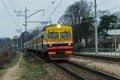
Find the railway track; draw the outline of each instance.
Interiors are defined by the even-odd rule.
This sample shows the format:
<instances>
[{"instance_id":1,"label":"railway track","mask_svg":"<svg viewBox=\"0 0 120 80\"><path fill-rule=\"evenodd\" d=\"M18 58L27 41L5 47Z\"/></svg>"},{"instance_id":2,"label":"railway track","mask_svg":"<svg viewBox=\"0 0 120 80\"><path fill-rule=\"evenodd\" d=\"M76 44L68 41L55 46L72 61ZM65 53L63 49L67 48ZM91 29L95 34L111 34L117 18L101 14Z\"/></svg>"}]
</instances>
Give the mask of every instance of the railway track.
<instances>
[{"instance_id":1,"label":"railway track","mask_svg":"<svg viewBox=\"0 0 120 80\"><path fill-rule=\"evenodd\" d=\"M32 54L32 55L36 57L36 59L40 60L41 62L41 58L43 62L47 62L45 61L49 62L48 61L56 66L60 68L64 71L68 73L74 78L77 80L88 80L83 77L79 75L74 72L70 71L56 63L56 62L48 60L47 57L45 60L43 57L39 56L36 55L36 56Z\"/></svg>"},{"instance_id":2,"label":"railway track","mask_svg":"<svg viewBox=\"0 0 120 80\"><path fill-rule=\"evenodd\" d=\"M59 67L63 70L69 74L77 80L120 80L120 77L117 77L104 72L98 71L82 65L79 65L75 63L68 61L67 62L61 63L59 63L53 62L53 64Z\"/></svg>"},{"instance_id":3,"label":"railway track","mask_svg":"<svg viewBox=\"0 0 120 80\"><path fill-rule=\"evenodd\" d=\"M79 64L73 63L75 62L68 61L60 62L50 61L48 62L52 63L63 70L64 71L68 73L70 75L77 80L120 80L120 77L114 76L110 74L100 71L87 67ZM38 60L40 57L37 57ZM44 61L46 61L45 59Z\"/></svg>"},{"instance_id":4,"label":"railway track","mask_svg":"<svg viewBox=\"0 0 120 80\"><path fill-rule=\"evenodd\" d=\"M73 77L78 80L88 80L82 76L79 75L74 72L69 70L62 66L54 62L52 63L57 66L63 70L68 73Z\"/></svg>"},{"instance_id":5,"label":"railway track","mask_svg":"<svg viewBox=\"0 0 120 80\"><path fill-rule=\"evenodd\" d=\"M72 54L72 55L77 56L88 57L89 58L100 59L109 61L120 62L120 57L115 57L103 56L95 55L83 54L74 54L76 53Z\"/></svg>"}]
</instances>

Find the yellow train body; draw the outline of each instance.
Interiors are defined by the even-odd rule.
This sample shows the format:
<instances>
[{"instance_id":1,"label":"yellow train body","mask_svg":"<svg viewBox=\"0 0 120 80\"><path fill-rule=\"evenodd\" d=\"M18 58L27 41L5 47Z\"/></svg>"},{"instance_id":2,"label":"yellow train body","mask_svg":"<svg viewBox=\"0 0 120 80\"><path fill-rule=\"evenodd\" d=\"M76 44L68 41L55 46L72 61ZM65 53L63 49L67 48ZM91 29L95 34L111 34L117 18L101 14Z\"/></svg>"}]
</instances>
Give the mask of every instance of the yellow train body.
<instances>
[{"instance_id":1,"label":"yellow train body","mask_svg":"<svg viewBox=\"0 0 120 80\"><path fill-rule=\"evenodd\" d=\"M44 27L40 32L38 35L37 35L31 40L25 43L24 45L26 49L37 50L41 52L40 54L44 55L48 57L52 60L64 60L68 58L70 54L71 56L73 47L73 42L72 27L70 26L58 24L55 25L52 25Z\"/></svg>"}]
</instances>

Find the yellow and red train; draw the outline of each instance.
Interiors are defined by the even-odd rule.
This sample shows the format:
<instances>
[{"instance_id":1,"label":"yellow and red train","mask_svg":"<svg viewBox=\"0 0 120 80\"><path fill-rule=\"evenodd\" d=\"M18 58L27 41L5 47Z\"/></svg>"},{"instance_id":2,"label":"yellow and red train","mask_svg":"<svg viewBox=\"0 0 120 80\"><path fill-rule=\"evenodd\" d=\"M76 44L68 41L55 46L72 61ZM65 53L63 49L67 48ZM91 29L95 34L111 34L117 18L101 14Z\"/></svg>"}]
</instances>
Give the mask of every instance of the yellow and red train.
<instances>
[{"instance_id":1,"label":"yellow and red train","mask_svg":"<svg viewBox=\"0 0 120 80\"><path fill-rule=\"evenodd\" d=\"M64 60L68 59L69 55L73 54L72 53L73 45L73 41L72 28L71 26L60 24L53 24L55 25L50 25L45 27L41 30L39 34L36 35L33 39L28 41L24 43L24 48L27 50L35 51L39 52L39 54L49 58L49 59L54 60Z\"/></svg>"}]
</instances>

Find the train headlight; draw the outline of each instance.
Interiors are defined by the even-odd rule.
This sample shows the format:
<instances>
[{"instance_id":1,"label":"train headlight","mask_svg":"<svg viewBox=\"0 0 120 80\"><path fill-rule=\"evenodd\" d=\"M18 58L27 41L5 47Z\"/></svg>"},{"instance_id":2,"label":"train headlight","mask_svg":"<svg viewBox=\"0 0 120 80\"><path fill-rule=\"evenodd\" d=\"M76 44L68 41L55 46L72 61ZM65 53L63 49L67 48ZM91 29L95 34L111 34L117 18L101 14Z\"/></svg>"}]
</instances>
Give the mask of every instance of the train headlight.
<instances>
[{"instance_id":1,"label":"train headlight","mask_svg":"<svg viewBox=\"0 0 120 80\"><path fill-rule=\"evenodd\" d=\"M71 44L72 43L67 44L70 46Z\"/></svg>"},{"instance_id":2,"label":"train headlight","mask_svg":"<svg viewBox=\"0 0 120 80\"><path fill-rule=\"evenodd\" d=\"M49 44L49 46L52 46L52 44Z\"/></svg>"},{"instance_id":3,"label":"train headlight","mask_svg":"<svg viewBox=\"0 0 120 80\"><path fill-rule=\"evenodd\" d=\"M59 24L57 24L57 28L61 28L61 25Z\"/></svg>"}]
</instances>

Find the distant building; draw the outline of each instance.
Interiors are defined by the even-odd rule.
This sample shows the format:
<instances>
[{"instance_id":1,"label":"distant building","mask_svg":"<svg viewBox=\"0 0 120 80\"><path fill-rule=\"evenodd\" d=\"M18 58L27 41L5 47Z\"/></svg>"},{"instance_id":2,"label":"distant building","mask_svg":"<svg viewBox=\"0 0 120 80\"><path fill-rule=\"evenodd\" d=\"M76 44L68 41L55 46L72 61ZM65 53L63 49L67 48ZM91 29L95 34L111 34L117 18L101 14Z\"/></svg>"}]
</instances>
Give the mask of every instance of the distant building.
<instances>
[{"instance_id":1,"label":"distant building","mask_svg":"<svg viewBox=\"0 0 120 80\"><path fill-rule=\"evenodd\" d=\"M120 36L120 29L115 29L117 30L113 29L111 30L109 30L108 33L109 35L113 36L117 35Z\"/></svg>"},{"instance_id":2,"label":"distant building","mask_svg":"<svg viewBox=\"0 0 120 80\"><path fill-rule=\"evenodd\" d=\"M109 30L108 33L109 34L108 41L106 42L110 43L107 45L110 45L111 48L115 48L115 41L116 43L116 51L120 51L120 29L115 29L117 30L113 29L111 30Z\"/></svg>"}]
</instances>

